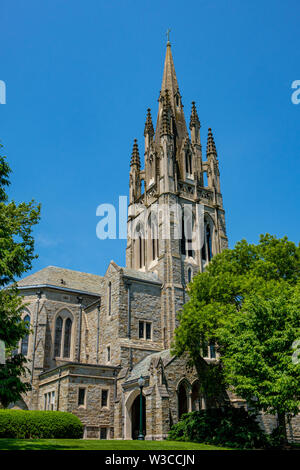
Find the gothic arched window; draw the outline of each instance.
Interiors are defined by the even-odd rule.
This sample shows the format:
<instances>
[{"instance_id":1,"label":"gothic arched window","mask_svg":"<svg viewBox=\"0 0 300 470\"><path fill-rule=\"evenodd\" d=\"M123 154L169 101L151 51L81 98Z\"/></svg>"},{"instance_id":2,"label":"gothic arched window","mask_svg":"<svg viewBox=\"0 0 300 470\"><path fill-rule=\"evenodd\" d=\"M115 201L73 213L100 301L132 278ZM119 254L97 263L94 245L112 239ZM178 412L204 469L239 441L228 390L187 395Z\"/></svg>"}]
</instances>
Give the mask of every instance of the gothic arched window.
<instances>
[{"instance_id":1,"label":"gothic arched window","mask_svg":"<svg viewBox=\"0 0 300 470\"><path fill-rule=\"evenodd\" d=\"M188 150L185 155L186 168L186 172L188 176L191 176L192 174L192 156L190 152Z\"/></svg>"},{"instance_id":2,"label":"gothic arched window","mask_svg":"<svg viewBox=\"0 0 300 470\"><path fill-rule=\"evenodd\" d=\"M108 314L110 317L111 313L111 282L109 282L108 285Z\"/></svg>"},{"instance_id":3,"label":"gothic arched window","mask_svg":"<svg viewBox=\"0 0 300 470\"><path fill-rule=\"evenodd\" d=\"M193 234L195 226L195 221L193 216L191 212L189 210L187 211L183 211L182 220L181 246L181 252L183 255L187 255L186 254L190 257L194 257L193 242Z\"/></svg>"},{"instance_id":4,"label":"gothic arched window","mask_svg":"<svg viewBox=\"0 0 300 470\"><path fill-rule=\"evenodd\" d=\"M211 260L213 256L212 249L212 231L209 222L206 222L204 226L204 241L202 249L202 259L205 261L209 261Z\"/></svg>"},{"instance_id":5,"label":"gothic arched window","mask_svg":"<svg viewBox=\"0 0 300 470\"><path fill-rule=\"evenodd\" d=\"M55 332L54 349L54 353L55 357L60 357L61 351L62 330L63 326L63 321L61 317L59 316L58 316L55 323Z\"/></svg>"},{"instance_id":6,"label":"gothic arched window","mask_svg":"<svg viewBox=\"0 0 300 470\"><path fill-rule=\"evenodd\" d=\"M158 255L159 245L158 228L157 219L154 213L150 213L150 215L148 219L148 241L150 250L148 250L148 254L150 255L150 259L153 260L157 259Z\"/></svg>"},{"instance_id":7,"label":"gothic arched window","mask_svg":"<svg viewBox=\"0 0 300 470\"><path fill-rule=\"evenodd\" d=\"M55 323L54 342L54 357L64 358L68 359L71 355L72 333L72 324L73 324L70 312L66 308L65 310L60 311L59 315L56 319Z\"/></svg>"},{"instance_id":8,"label":"gothic arched window","mask_svg":"<svg viewBox=\"0 0 300 470\"><path fill-rule=\"evenodd\" d=\"M21 345L21 354L25 356L27 356L28 352L29 337L29 333L22 338ZM30 316L28 315L26 315L23 320L25 321L23 322L28 322L28 325L26 325L27 329L29 329L30 320Z\"/></svg>"},{"instance_id":9,"label":"gothic arched window","mask_svg":"<svg viewBox=\"0 0 300 470\"><path fill-rule=\"evenodd\" d=\"M192 269L190 268L188 268L188 273L187 271L188 277L188 283L190 283L192 279Z\"/></svg>"},{"instance_id":10,"label":"gothic arched window","mask_svg":"<svg viewBox=\"0 0 300 470\"><path fill-rule=\"evenodd\" d=\"M177 395L178 393L178 414L179 420L183 414L188 412L188 394L187 389L184 383L181 383L178 388Z\"/></svg>"},{"instance_id":11,"label":"gothic arched window","mask_svg":"<svg viewBox=\"0 0 300 470\"><path fill-rule=\"evenodd\" d=\"M64 341L64 357L69 359L70 355L71 338L72 322L70 318L69 318L67 318L65 322Z\"/></svg>"}]
</instances>

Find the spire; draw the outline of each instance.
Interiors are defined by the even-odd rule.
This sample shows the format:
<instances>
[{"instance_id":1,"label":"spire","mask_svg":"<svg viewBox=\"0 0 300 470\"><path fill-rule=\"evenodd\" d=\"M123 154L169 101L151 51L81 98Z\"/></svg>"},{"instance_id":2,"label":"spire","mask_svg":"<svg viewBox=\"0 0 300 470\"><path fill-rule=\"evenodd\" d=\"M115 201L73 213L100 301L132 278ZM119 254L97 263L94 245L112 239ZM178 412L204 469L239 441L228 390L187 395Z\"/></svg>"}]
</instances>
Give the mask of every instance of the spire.
<instances>
[{"instance_id":1,"label":"spire","mask_svg":"<svg viewBox=\"0 0 300 470\"><path fill-rule=\"evenodd\" d=\"M154 130L152 120L150 107L149 109L148 107L147 111L147 115L144 132L144 134L145 138L148 133L152 138L154 135Z\"/></svg>"},{"instance_id":2,"label":"spire","mask_svg":"<svg viewBox=\"0 0 300 470\"><path fill-rule=\"evenodd\" d=\"M171 49L171 44L168 40L164 67L163 78L161 88L161 94L167 89L169 90L171 103L174 112L175 110L175 96L179 94L179 88L176 75L172 54Z\"/></svg>"},{"instance_id":3,"label":"spire","mask_svg":"<svg viewBox=\"0 0 300 470\"><path fill-rule=\"evenodd\" d=\"M192 107L190 119L190 123L189 127L191 131L193 129L191 128L198 126L200 129L200 121L198 116L197 111L194 100L192 103Z\"/></svg>"},{"instance_id":4,"label":"spire","mask_svg":"<svg viewBox=\"0 0 300 470\"><path fill-rule=\"evenodd\" d=\"M211 154L217 157L217 153L215 144L214 139L211 128L209 128L208 131L207 147L206 149L207 159Z\"/></svg>"},{"instance_id":5,"label":"spire","mask_svg":"<svg viewBox=\"0 0 300 470\"><path fill-rule=\"evenodd\" d=\"M130 166L136 166L139 170L141 165L140 163L140 159L139 152L138 148L137 139L134 139L134 141Z\"/></svg>"},{"instance_id":6,"label":"spire","mask_svg":"<svg viewBox=\"0 0 300 470\"><path fill-rule=\"evenodd\" d=\"M162 110L164 106L163 102L165 93L165 90L168 90L169 100L170 106L172 111L172 115L174 119L174 125L176 129L174 129L174 135L176 135L176 147L179 148L182 140L188 134L181 99L172 55L170 42L168 39L164 67L163 76L159 100L159 107L156 130L156 137L155 139L157 142L161 134L161 122Z\"/></svg>"}]
</instances>

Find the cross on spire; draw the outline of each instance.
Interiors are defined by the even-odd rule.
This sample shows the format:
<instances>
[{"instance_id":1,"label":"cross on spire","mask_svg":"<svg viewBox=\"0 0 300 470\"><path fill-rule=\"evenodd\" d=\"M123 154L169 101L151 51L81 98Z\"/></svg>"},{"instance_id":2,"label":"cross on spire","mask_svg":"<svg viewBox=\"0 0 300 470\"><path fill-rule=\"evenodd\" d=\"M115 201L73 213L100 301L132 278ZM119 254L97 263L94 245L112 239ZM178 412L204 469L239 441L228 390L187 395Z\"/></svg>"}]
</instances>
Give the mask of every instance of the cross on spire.
<instances>
[{"instance_id":1,"label":"cross on spire","mask_svg":"<svg viewBox=\"0 0 300 470\"><path fill-rule=\"evenodd\" d=\"M171 30L169 27L166 32L167 40L167 44L170 44L170 38L169 37Z\"/></svg>"}]
</instances>

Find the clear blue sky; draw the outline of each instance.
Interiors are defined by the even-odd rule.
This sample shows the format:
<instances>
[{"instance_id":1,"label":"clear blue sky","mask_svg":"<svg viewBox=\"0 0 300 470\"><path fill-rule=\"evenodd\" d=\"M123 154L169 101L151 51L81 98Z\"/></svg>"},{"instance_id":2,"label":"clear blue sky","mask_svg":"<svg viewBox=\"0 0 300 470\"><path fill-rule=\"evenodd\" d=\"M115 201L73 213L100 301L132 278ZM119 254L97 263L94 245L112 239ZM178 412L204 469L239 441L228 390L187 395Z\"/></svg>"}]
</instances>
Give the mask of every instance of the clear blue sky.
<instances>
[{"instance_id":1,"label":"clear blue sky","mask_svg":"<svg viewBox=\"0 0 300 470\"><path fill-rule=\"evenodd\" d=\"M156 122L157 100L162 78L166 39L165 30L170 27L173 58L188 121L192 99L196 101L201 124L202 144L206 144L207 128L212 126L220 160L221 182L229 240L231 248L241 237L256 243L260 233L268 232L299 242L299 174L300 106L291 103L291 83L300 78L299 20L300 0L190 0L186 2L175 0L69 0L2 0L0 7L1 26L0 33L1 46L0 79L5 81L7 88L7 105L0 105L0 138L13 171L10 196L17 201L34 199L42 203L42 219L35 231L38 259L34 263L34 270L53 265L94 273L103 274L111 258L121 265L125 264L125 240L99 241L96 236L96 207L103 202L117 203L119 195L128 195L129 165L133 139L138 138L142 155L143 131L147 107L151 107Z\"/></svg>"}]
</instances>

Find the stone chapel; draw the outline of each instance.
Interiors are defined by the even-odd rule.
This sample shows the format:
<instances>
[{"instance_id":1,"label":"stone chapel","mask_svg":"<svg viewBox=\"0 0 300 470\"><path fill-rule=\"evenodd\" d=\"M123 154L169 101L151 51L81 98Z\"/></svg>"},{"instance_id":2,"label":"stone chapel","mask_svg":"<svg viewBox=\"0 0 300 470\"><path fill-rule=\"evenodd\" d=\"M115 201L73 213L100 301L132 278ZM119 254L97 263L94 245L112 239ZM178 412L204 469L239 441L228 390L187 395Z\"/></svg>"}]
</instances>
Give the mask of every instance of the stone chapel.
<instances>
[{"instance_id":1,"label":"stone chapel","mask_svg":"<svg viewBox=\"0 0 300 470\"><path fill-rule=\"evenodd\" d=\"M205 407L205 401L200 395L196 372L189 367L186 358L171 357L170 347L177 321L177 313L187 300L187 285L198 271L203 272L212 257L227 247L227 239L218 160L213 134L209 128L204 157L200 136L200 123L195 103L192 104L188 130L173 61L170 42L168 40L155 129L149 108L147 112L144 134L145 142L143 170L137 140L133 144L129 178L128 233L126 253L126 267L122 267L111 261L103 277L96 275L50 266L26 277L17 283L25 302L24 319L30 322L32 331L19 345L20 351L28 357L30 372L26 379L32 384L32 390L13 406L25 409L58 410L72 412L80 418L85 427L85 437L105 439L136 439L139 431L139 392L138 379L142 376L145 382L143 389L143 424L145 439L164 439L171 425L177 421L183 413ZM207 361L217 361L214 345L209 345L204 355ZM178 217L171 208L185 208L187 212L186 223ZM147 217L142 217L140 207L147 208ZM168 218L160 210L161 206L167 208Z\"/></svg>"}]
</instances>

